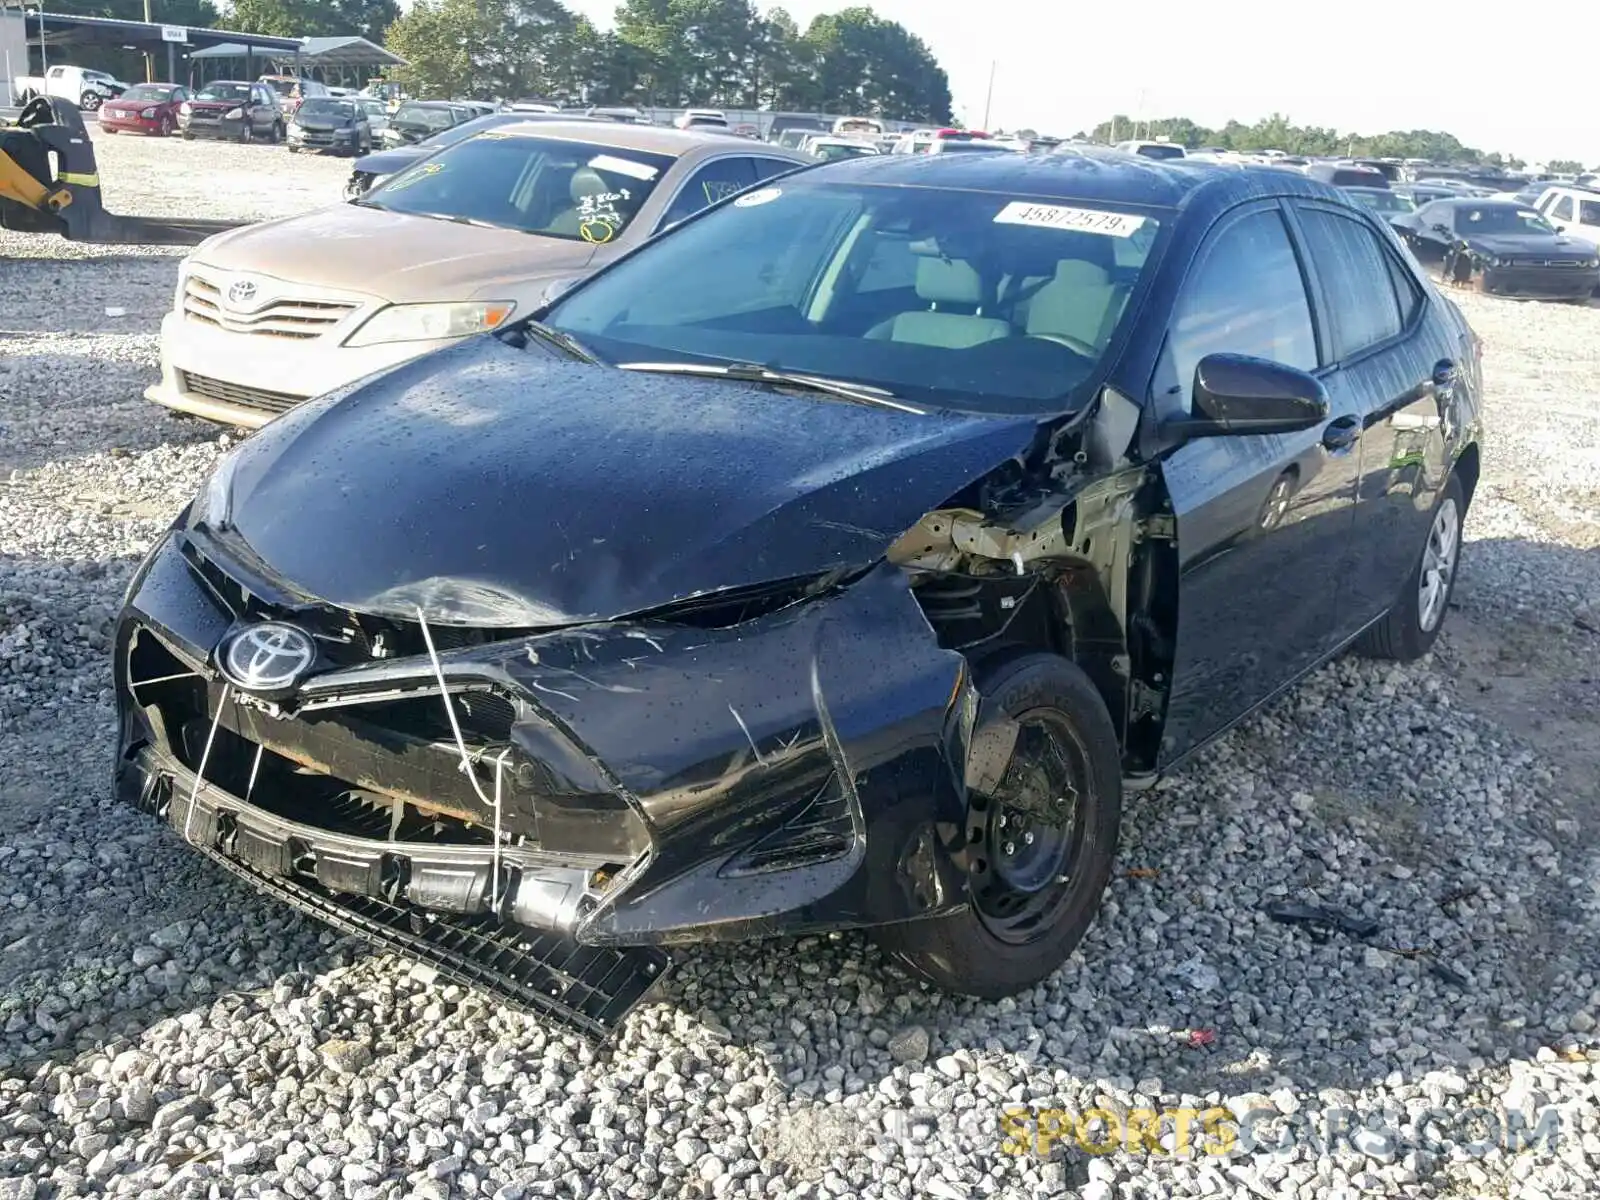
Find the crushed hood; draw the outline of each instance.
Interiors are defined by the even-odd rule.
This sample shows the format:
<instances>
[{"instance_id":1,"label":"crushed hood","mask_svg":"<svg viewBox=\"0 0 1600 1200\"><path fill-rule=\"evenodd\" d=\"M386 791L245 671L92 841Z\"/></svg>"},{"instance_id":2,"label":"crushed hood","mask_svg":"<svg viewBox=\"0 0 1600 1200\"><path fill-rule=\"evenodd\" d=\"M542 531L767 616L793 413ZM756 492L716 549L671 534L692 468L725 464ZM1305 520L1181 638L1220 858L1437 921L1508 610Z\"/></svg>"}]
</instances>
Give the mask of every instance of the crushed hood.
<instances>
[{"instance_id":1,"label":"crushed hood","mask_svg":"<svg viewBox=\"0 0 1600 1200\"><path fill-rule=\"evenodd\" d=\"M196 253L196 262L215 268L270 276L283 282L370 294L395 303L486 297L498 287L514 300L526 293L529 279L581 270L591 261L596 247L585 243L344 204L289 218L248 226L218 236Z\"/></svg>"},{"instance_id":2,"label":"crushed hood","mask_svg":"<svg viewBox=\"0 0 1600 1200\"><path fill-rule=\"evenodd\" d=\"M870 563L931 508L1031 444L1034 418L911 414L730 382L631 373L514 349L487 335L406 364L340 396L314 401L263 428L242 446L232 479L231 518L234 529L266 567L297 590L344 609L413 620L418 606L440 623L533 627L615 618L704 593Z\"/></svg>"}]
</instances>

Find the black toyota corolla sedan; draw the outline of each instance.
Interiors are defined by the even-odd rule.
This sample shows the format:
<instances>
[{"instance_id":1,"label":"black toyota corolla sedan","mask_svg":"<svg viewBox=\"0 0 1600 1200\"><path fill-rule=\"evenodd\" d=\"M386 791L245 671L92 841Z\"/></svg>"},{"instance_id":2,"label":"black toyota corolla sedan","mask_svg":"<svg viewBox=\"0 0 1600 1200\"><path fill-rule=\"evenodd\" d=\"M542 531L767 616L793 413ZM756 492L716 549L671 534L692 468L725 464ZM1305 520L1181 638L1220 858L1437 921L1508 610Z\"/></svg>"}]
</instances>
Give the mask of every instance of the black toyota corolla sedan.
<instances>
[{"instance_id":1,"label":"black toyota corolla sedan","mask_svg":"<svg viewBox=\"0 0 1600 1200\"><path fill-rule=\"evenodd\" d=\"M630 254L505 331L465 341L298 407L230 452L132 580L116 641L121 793L224 866L306 911L598 1035L610 1030L686 943L863 926L909 970L948 989L991 998L1027 988L1058 968L1090 924L1113 863L1123 790L1147 784L1346 647L1405 661L1426 653L1445 619L1479 466L1479 343L1382 222L1326 185L1284 171L1223 170L1086 150L1069 156L872 157L811 169L738 194Z\"/></svg>"}]
</instances>

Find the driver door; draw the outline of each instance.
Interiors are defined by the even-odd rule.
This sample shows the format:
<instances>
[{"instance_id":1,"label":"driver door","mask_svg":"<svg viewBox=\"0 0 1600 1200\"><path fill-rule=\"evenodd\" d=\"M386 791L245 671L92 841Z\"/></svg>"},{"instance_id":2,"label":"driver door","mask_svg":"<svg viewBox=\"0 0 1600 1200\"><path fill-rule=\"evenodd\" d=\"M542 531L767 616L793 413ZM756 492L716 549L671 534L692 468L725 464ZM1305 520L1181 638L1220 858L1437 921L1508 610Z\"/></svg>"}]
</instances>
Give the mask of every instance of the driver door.
<instances>
[{"instance_id":1,"label":"driver door","mask_svg":"<svg viewBox=\"0 0 1600 1200\"><path fill-rule=\"evenodd\" d=\"M1335 395L1327 422L1302 432L1203 438L1181 445L1163 460L1162 470L1174 510L1180 571L1176 656L1159 763L1162 768L1221 732L1312 667L1338 644L1344 632L1344 581L1354 560L1352 543L1362 414ZM1313 372L1320 369L1318 326L1299 252L1276 202L1259 202L1233 210L1215 226L1192 267L1175 306L1148 402L1156 418L1190 412L1194 368L1207 353L1242 353Z\"/></svg>"}]
</instances>

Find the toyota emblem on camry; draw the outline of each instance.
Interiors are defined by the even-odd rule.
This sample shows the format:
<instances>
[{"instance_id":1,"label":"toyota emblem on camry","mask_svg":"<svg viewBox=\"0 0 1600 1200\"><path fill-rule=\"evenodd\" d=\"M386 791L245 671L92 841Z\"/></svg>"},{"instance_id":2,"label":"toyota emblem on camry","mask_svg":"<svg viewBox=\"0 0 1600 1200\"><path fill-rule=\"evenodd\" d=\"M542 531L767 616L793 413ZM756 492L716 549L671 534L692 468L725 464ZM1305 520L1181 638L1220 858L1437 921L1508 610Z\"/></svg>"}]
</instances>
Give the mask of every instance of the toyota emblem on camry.
<instances>
[{"instance_id":1,"label":"toyota emblem on camry","mask_svg":"<svg viewBox=\"0 0 1600 1200\"><path fill-rule=\"evenodd\" d=\"M254 299L257 293L256 284L248 280L242 280L232 283L227 292L227 300L231 306L238 307L247 304Z\"/></svg>"},{"instance_id":2,"label":"toyota emblem on camry","mask_svg":"<svg viewBox=\"0 0 1600 1200\"><path fill-rule=\"evenodd\" d=\"M249 626L235 633L222 644L220 655L220 668L229 681L244 690L254 692L276 692L292 687L304 677L316 659L316 648L311 636L297 626L276 622L266 622Z\"/></svg>"}]
</instances>

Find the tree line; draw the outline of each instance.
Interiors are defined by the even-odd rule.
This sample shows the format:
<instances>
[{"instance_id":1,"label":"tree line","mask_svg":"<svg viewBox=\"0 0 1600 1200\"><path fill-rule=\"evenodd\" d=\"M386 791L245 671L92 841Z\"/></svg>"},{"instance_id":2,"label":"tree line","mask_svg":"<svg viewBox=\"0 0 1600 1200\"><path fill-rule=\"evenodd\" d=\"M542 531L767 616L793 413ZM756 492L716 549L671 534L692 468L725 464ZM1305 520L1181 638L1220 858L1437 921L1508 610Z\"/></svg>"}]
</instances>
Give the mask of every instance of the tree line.
<instances>
[{"instance_id":1,"label":"tree line","mask_svg":"<svg viewBox=\"0 0 1600 1200\"><path fill-rule=\"evenodd\" d=\"M1126 139L1164 137L1189 149L1211 147L1244 152L1279 150L1292 155L1339 155L1378 158L1416 158L1439 162L1470 164L1521 169L1525 164L1523 160L1466 146L1451 133L1428 130L1394 131L1372 135L1343 133L1331 128L1295 125L1284 115L1275 113L1251 125L1232 119L1220 128L1209 128L1185 117L1137 120L1121 113L1099 124L1087 136L1095 141L1112 142Z\"/></svg>"},{"instance_id":2,"label":"tree line","mask_svg":"<svg viewBox=\"0 0 1600 1200\"><path fill-rule=\"evenodd\" d=\"M880 18L868 7L853 7L816 17L803 31L783 8L762 17L750 0L626 0L617 7L614 29L604 31L557 0L419 0L387 30L386 44L410 63L400 74L417 92L443 96L550 96L597 104L689 105L851 113L936 122L950 120L949 79L926 45L900 24Z\"/></svg>"}]
</instances>

